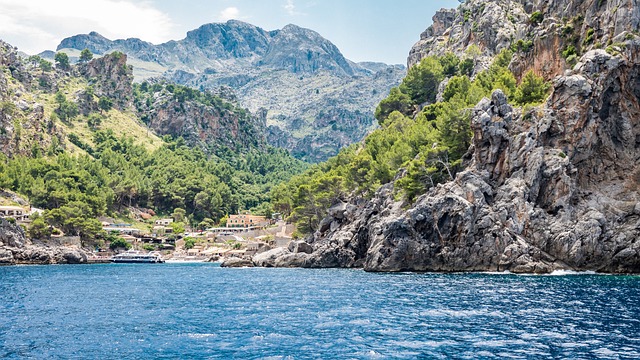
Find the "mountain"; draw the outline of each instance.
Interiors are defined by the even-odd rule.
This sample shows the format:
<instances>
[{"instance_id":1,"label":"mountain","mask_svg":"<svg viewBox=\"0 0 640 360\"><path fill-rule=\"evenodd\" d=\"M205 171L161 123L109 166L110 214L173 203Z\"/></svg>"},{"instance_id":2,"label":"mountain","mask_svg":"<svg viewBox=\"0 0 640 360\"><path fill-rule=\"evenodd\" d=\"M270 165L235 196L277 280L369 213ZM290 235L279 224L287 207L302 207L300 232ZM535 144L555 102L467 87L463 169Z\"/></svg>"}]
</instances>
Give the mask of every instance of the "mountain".
<instances>
[{"instance_id":1,"label":"mountain","mask_svg":"<svg viewBox=\"0 0 640 360\"><path fill-rule=\"evenodd\" d=\"M557 270L640 273L640 168L636 159L640 158L640 57L640 6L634 1L466 0L456 9L438 11L432 25L410 51L408 77L379 105L382 128L366 138L362 145L344 152L281 189L274 206L289 210L306 235L304 243L259 255L253 260L263 266L361 267L369 271L507 271L519 273L548 273Z\"/></svg>"},{"instance_id":2,"label":"mountain","mask_svg":"<svg viewBox=\"0 0 640 360\"><path fill-rule=\"evenodd\" d=\"M95 32L66 38L58 45L58 50L72 53L86 48L99 55L114 51L126 52L138 81L154 77L164 77L180 84L200 89L216 90L222 87L230 87L237 95L240 104L254 113L265 113L268 143L288 149L298 158L311 161L322 161L337 153L339 149L360 140L376 126L373 113L378 102L388 94L390 88L397 85L406 72L403 66L374 63L357 64L346 59L337 47L314 31L290 24L279 30L267 31L247 23L232 20L225 23L206 24L187 33L185 39L154 45L137 39L109 40Z\"/></svg>"},{"instance_id":3,"label":"mountain","mask_svg":"<svg viewBox=\"0 0 640 360\"><path fill-rule=\"evenodd\" d=\"M21 217L0 220L0 263L69 263L86 262L84 247L94 249L119 240L103 230L99 218L115 218L145 231L153 229L154 217L175 216L187 226L205 228L213 226L230 214L247 209L266 215L270 215L269 194L272 187L307 169L309 164L294 158L285 150L266 145L264 114L254 114L239 106L228 92L204 92L163 80L150 81L139 84L133 83L133 72L125 53L115 52L74 64L59 60L55 66L40 56L21 57L13 46L0 40L0 200L0 204L35 210L28 225L20 223ZM54 232L80 238L72 250L52 236Z\"/></svg>"}]
</instances>

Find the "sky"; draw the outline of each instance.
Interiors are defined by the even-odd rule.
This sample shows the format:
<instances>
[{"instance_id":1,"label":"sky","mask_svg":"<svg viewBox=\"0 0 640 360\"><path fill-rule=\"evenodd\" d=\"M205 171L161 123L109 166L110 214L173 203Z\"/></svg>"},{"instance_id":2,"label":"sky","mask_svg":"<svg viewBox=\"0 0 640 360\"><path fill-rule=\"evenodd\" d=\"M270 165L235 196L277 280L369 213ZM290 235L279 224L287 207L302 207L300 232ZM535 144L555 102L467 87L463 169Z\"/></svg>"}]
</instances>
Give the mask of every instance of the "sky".
<instances>
[{"instance_id":1,"label":"sky","mask_svg":"<svg viewBox=\"0 0 640 360\"><path fill-rule=\"evenodd\" d=\"M347 58L353 61L376 61L391 64L405 64L411 46L419 40L419 36L432 22L431 18L439 8L454 8L459 4L458 0L0 0L0 38L29 54L35 54L45 50L54 50L63 38L95 31L110 39L138 38L156 44L185 38L187 32L207 23L222 22L232 19L244 21L268 30L279 29L290 23L316 31L336 45Z\"/></svg>"}]
</instances>

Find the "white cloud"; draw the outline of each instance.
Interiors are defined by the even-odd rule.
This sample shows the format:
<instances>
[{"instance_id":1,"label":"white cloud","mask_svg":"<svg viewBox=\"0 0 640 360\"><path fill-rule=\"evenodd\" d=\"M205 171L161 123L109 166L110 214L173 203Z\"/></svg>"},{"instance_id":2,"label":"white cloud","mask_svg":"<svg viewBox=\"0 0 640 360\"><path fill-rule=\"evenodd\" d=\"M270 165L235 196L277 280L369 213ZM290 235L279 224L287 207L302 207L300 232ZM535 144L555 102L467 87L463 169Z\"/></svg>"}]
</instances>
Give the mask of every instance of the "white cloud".
<instances>
[{"instance_id":1,"label":"white cloud","mask_svg":"<svg viewBox=\"0 0 640 360\"><path fill-rule=\"evenodd\" d=\"M148 1L140 0L52 0L0 0L0 8L2 12L0 16L0 38L11 43L27 53L36 53L46 49L54 49L62 38L80 33L95 31L110 39L137 37L153 43L160 43L170 40L173 35L174 24L169 16L153 7Z\"/></svg>"},{"instance_id":2,"label":"white cloud","mask_svg":"<svg viewBox=\"0 0 640 360\"><path fill-rule=\"evenodd\" d=\"M227 7L220 12L218 18L219 21L226 21L234 19L238 20L239 18L240 20L240 12L238 8L234 7Z\"/></svg>"},{"instance_id":3,"label":"white cloud","mask_svg":"<svg viewBox=\"0 0 640 360\"><path fill-rule=\"evenodd\" d=\"M289 15L295 15L295 6L293 2L293 0L287 0L287 2L284 6L285 9Z\"/></svg>"},{"instance_id":4,"label":"white cloud","mask_svg":"<svg viewBox=\"0 0 640 360\"><path fill-rule=\"evenodd\" d=\"M287 0L285 5L283 7L287 13L288 15L293 16L300 15L304 15L304 14L296 10L296 7L293 0Z\"/></svg>"}]
</instances>

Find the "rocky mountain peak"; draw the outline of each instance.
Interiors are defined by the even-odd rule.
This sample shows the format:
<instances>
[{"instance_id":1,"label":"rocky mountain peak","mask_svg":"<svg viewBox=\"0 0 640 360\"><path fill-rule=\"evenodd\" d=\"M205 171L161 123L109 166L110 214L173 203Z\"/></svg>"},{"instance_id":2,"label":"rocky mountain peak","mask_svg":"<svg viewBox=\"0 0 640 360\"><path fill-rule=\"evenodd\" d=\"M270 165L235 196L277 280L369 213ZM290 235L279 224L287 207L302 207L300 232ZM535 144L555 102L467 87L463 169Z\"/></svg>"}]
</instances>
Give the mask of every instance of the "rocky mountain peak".
<instances>
[{"instance_id":1,"label":"rocky mountain peak","mask_svg":"<svg viewBox=\"0 0 640 360\"><path fill-rule=\"evenodd\" d=\"M269 34L260 28L247 23L235 20L231 20L225 23L212 23L203 25L197 29L187 33L187 38L183 41L192 43L199 48L203 50L210 56L226 59L231 58L239 58L250 57L256 55L262 55L267 51L269 44Z\"/></svg>"},{"instance_id":2,"label":"rocky mountain peak","mask_svg":"<svg viewBox=\"0 0 640 360\"><path fill-rule=\"evenodd\" d=\"M281 30L274 33L269 49L262 60L261 64L277 68L286 69L295 73L306 72L312 73L321 70L337 71L349 75L354 75L354 70L335 45L313 30L302 28L292 24L288 24Z\"/></svg>"},{"instance_id":3,"label":"rocky mountain peak","mask_svg":"<svg viewBox=\"0 0 640 360\"><path fill-rule=\"evenodd\" d=\"M57 51L62 49L69 48L81 50L86 48L96 54L102 54L110 50L113 46L113 42L95 31L93 31L88 34L81 34L63 39L56 49Z\"/></svg>"}]
</instances>

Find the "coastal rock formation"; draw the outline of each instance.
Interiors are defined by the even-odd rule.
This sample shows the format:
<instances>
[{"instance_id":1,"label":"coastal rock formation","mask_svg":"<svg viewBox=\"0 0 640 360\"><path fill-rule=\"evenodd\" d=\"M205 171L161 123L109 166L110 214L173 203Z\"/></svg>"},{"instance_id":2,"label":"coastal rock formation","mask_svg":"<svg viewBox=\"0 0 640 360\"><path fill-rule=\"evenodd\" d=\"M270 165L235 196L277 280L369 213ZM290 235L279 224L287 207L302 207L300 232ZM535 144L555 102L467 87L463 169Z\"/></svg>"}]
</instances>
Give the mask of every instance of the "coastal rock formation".
<instances>
[{"instance_id":1,"label":"coastal rock formation","mask_svg":"<svg viewBox=\"0 0 640 360\"><path fill-rule=\"evenodd\" d=\"M266 139L270 145L284 147L297 157L314 162L324 160L336 154L340 148L361 140L366 134L377 126L373 114L376 106L389 92L390 88L398 85L406 72L404 66L375 63L354 63L345 58L336 46L316 32L293 25L287 25L283 29L270 31L239 21L233 20L224 23L206 24L187 33L186 39L155 45L136 39L110 41L96 32L65 38L57 48L61 51L75 52L87 48L99 56L116 50L126 53L134 66L134 73L138 80L162 77L190 87L215 91L221 87L231 87L238 95L239 103L253 113L264 113ZM191 121L175 135L187 138L207 138L206 126L198 127ZM151 125L162 134L165 121L160 120Z\"/></svg>"},{"instance_id":2,"label":"coastal rock formation","mask_svg":"<svg viewBox=\"0 0 640 360\"><path fill-rule=\"evenodd\" d=\"M0 265L27 264L79 264L87 262L87 255L82 249L75 247L38 245L33 244L26 236L22 227L11 223L4 219L0 219Z\"/></svg>"},{"instance_id":3,"label":"coastal rock formation","mask_svg":"<svg viewBox=\"0 0 640 360\"><path fill-rule=\"evenodd\" d=\"M592 49L584 52L572 69L550 67L541 73L554 76L552 92L546 103L538 107L521 109L512 107L502 91L496 90L489 99L483 99L472 109L473 142L463 160L464 167L452 181L434 187L410 205L394 199L393 183L382 186L371 200L355 198L332 207L316 232L307 239L315 251L305 256L302 267L361 267L369 271L507 271L519 273L547 273L558 269L615 273L640 273L640 166L636 163L640 155L640 39L633 35L624 35L638 30L640 8L629 1L621 1L627 17L610 29L607 39L618 39L623 35L623 42L607 49ZM585 9L584 23L613 23L606 16L617 18L607 2L560 1L563 10L572 13ZM548 20L562 13L546 2L486 1L486 8L512 6L528 12L538 9L544 15L543 28ZM454 34L463 21L452 13L443 12L438 23L426 33L424 42L447 33ZM511 65L537 69L536 65L516 55ZM471 0L460 7L460 12L481 2ZM486 44L480 41L474 43L499 49L500 42ZM599 2L603 8L595 12L589 12ZM562 52L562 48L554 47L548 51ZM602 16L597 20L589 16Z\"/></svg>"},{"instance_id":4,"label":"coastal rock formation","mask_svg":"<svg viewBox=\"0 0 640 360\"><path fill-rule=\"evenodd\" d=\"M254 265L253 261L249 259L230 257L231 258L226 258L221 264L220 266L223 267L235 268L242 267L253 267Z\"/></svg>"}]
</instances>

